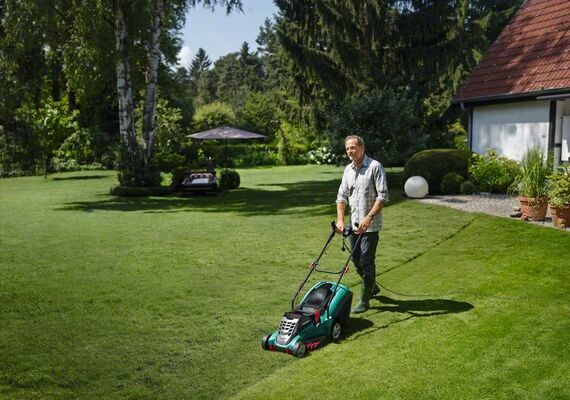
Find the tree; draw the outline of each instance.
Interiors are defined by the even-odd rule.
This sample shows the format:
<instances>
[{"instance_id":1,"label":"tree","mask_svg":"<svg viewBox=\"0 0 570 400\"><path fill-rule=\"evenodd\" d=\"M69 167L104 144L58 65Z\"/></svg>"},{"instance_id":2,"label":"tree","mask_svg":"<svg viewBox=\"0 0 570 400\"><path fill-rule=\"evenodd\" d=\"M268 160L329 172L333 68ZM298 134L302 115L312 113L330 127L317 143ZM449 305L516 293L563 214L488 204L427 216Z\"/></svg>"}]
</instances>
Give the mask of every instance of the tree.
<instances>
[{"instance_id":1,"label":"tree","mask_svg":"<svg viewBox=\"0 0 570 400\"><path fill-rule=\"evenodd\" d=\"M206 52L203 48L199 48L196 54L193 58L188 72L188 80L189 92L192 97L197 97L199 93L199 86L204 75L208 70L212 64Z\"/></svg>"},{"instance_id":2,"label":"tree","mask_svg":"<svg viewBox=\"0 0 570 400\"><path fill-rule=\"evenodd\" d=\"M52 157L55 150L59 148L66 139L71 135L80 131L77 122L78 110L70 111L66 97L58 102L49 98L43 102L40 108L31 112L36 115L32 118L36 123L35 129L42 153L44 178L47 178L48 165Z\"/></svg>"},{"instance_id":3,"label":"tree","mask_svg":"<svg viewBox=\"0 0 570 400\"><path fill-rule=\"evenodd\" d=\"M199 107L197 110L194 117L194 131L201 131L228 125L234 125L236 118L234 112L230 106L221 102L216 102Z\"/></svg>"},{"instance_id":4,"label":"tree","mask_svg":"<svg viewBox=\"0 0 570 400\"><path fill-rule=\"evenodd\" d=\"M317 0L310 2L298 2L287 0L275 0L281 12L277 21L277 34L282 45L293 63L293 75L302 99L317 107L325 106L331 99L337 102L349 95L377 89L408 87L417 94L417 99L426 109L423 130L428 131L441 122L450 103L451 96L504 26L522 0L444 0L440 1L390 0L335 1Z\"/></svg>"},{"instance_id":5,"label":"tree","mask_svg":"<svg viewBox=\"0 0 570 400\"><path fill-rule=\"evenodd\" d=\"M190 79L194 80L198 80L204 71L208 70L212 63L208 56L206 52L203 48L199 48L191 63L189 70L189 75Z\"/></svg>"},{"instance_id":6,"label":"tree","mask_svg":"<svg viewBox=\"0 0 570 400\"><path fill-rule=\"evenodd\" d=\"M160 42L163 20L167 7L173 10L177 4L181 10L186 6L186 1L165 3L161 0L152 0L152 6L150 14L150 41L147 46L148 65L146 75L145 101L142 118L143 122L143 142L142 149L137 142L134 119L134 104L131 78L129 52L129 34L128 23L137 18L134 9L135 5L129 1L114 0L114 14L116 45L116 68L119 111L119 122L122 147L121 168L120 180L122 185L133 186L147 186L159 183L160 177L152 159L156 121L156 87L159 62L161 51ZM241 2L237 0L192 0L187 3L192 6L201 3L212 8L217 4L224 4L228 13L234 8L241 9Z\"/></svg>"}]
</instances>

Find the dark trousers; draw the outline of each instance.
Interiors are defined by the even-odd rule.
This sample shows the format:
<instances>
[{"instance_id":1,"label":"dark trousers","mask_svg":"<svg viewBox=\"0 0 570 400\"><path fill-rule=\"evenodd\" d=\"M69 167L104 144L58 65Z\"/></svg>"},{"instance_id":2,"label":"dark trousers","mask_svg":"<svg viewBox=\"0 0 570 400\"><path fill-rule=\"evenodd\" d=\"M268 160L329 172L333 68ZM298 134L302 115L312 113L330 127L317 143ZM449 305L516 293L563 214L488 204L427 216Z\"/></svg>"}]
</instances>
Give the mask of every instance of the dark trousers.
<instances>
[{"instance_id":1,"label":"dark trousers","mask_svg":"<svg viewBox=\"0 0 570 400\"><path fill-rule=\"evenodd\" d=\"M368 232L363 234L359 243L353 254L352 258L358 274L362 277L363 282L366 287L371 287L375 284L376 270L375 259L377 246L379 239L379 232ZM349 239L350 239L351 248L353 248L357 238L357 235L351 235Z\"/></svg>"}]
</instances>

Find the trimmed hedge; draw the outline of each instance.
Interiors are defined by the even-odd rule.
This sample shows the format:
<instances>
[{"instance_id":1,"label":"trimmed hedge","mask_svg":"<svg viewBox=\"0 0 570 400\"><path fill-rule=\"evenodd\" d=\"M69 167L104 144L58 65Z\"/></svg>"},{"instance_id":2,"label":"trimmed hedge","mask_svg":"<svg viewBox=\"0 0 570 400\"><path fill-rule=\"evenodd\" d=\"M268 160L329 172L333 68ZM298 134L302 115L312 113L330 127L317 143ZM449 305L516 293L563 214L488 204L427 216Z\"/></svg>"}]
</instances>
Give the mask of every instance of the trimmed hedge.
<instances>
[{"instance_id":1,"label":"trimmed hedge","mask_svg":"<svg viewBox=\"0 0 570 400\"><path fill-rule=\"evenodd\" d=\"M459 194L461 184L466 180L463 176L459 174L454 172L450 172L445 175L442 180L440 187L440 191L444 194Z\"/></svg>"},{"instance_id":2,"label":"trimmed hedge","mask_svg":"<svg viewBox=\"0 0 570 400\"><path fill-rule=\"evenodd\" d=\"M444 176L449 173L453 172L467 179L468 175L469 165L472 153L470 151L455 149L431 149L418 152L411 157L405 164L402 184L404 184L409 177L417 175L426 179L429 185L429 190L430 194L440 193L441 185Z\"/></svg>"},{"instance_id":3,"label":"trimmed hedge","mask_svg":"<svg viewBox=\"0 0 570 400\"><path fill-rule=\"evenodd\" d=\"M171 188L168 186L155 186L143 187L123 186L119 185L111 188L109 193L114 196L127 197L159 196L165 195L171 193Z\"/></svg>"}]
</instances>

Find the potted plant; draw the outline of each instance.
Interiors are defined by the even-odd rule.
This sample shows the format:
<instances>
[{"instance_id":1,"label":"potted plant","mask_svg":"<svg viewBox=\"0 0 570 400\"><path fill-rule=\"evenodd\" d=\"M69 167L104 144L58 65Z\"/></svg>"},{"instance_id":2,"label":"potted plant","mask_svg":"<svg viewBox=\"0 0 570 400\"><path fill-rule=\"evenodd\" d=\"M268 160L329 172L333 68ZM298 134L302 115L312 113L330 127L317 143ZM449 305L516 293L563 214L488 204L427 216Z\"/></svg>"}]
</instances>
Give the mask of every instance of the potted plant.
<instances>
[{"instance_id":1,"label":"potted plant","mask_svg":"<svg viewBox=\"0 0 570 400\"><path fill-rule=\"evenodd\" d=\"M542 151L537 148L532 148L527 151L523 157L521 163L518 173L510 189L518 193L518 197L521 205L521 220L543 221L545 219L548 207L547 192L547 179L552 170L550 157L544 157Z\"/></svg>"},{"instance_id":2,"label":"potted plant","mask_svg":"<svg viewBox=\"0 0 570 400\"><path fill-rule=\"evenodd\" d=\"M566 166L565 168L560 168L553 172L548 178L548 191L549 203L552 217L552 221L555 226L559 228L563 228L570 227L570 166Z\"/></svg>"}]
</instances>

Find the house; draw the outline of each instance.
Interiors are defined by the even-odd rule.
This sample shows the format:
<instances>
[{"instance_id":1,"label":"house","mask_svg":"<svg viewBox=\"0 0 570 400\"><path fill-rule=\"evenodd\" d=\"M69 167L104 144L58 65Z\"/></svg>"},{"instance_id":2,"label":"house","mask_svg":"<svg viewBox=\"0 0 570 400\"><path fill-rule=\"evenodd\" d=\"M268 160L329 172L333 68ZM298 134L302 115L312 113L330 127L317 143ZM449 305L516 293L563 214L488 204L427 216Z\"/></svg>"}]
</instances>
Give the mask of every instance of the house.
<instances>
[{"instance_id":1,"label":"house","mask_svg":"<svg viewBox=\"0 0 570 400\"><path fill-rule=\"evenodd\" d=\"M545 153L553 151L555 166L569 161L570 151L570 0L527 0L518 11L453 98L452 103L459 106L469 114L468 138L470 150L484 154L488 148L496 149L498 153L519 161L529 147L541 147Z\"/></svg>"}]
</instances>

